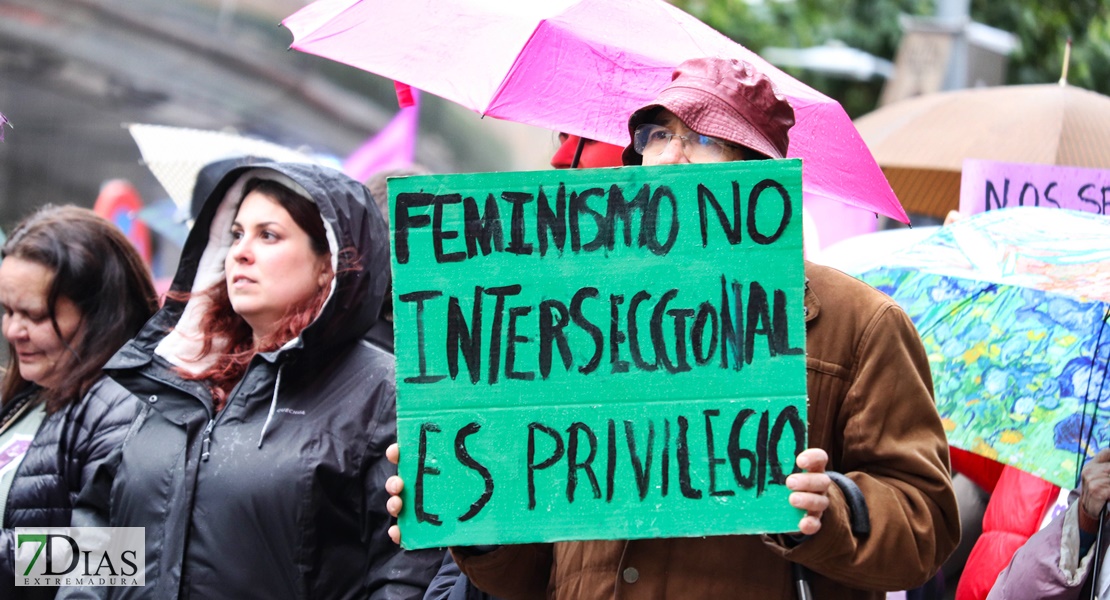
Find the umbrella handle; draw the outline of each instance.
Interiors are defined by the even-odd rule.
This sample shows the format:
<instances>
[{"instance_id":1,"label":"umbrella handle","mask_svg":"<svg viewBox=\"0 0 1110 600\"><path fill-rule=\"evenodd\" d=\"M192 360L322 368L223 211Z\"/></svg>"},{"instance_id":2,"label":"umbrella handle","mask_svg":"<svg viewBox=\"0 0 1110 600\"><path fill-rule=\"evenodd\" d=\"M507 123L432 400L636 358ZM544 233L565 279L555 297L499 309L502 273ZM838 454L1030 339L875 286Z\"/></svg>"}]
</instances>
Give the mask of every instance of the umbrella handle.
<instances>
[{"instance_id":1,"label":"umbrella handle","mask_svg":"<svg viewBox=\"0 0 1110 600\"><path fill-rule=\"evenodd\" d=\"M839 487L848 505L850 524L853 535L863 538L869 536L871 529L869 517L869 510L862 492L855 482L843 474L833 471L826 471L832 482ZM814 598L808 579L808 569L800 563L792 562L792 569L798 600L813 600Z\"/></svg>"},{"instance_id":2,"label":"umbrella handle","mask_svg":"<svg viewBox=\"0 0 1110 600\"><path fill-rule=\"evenodd\" d=\"M798 600L815 600L809 584L807 571L805 567L798 563L792 563L792 567Z\"/></svg>"},{"instance_id":3,"label":"umbrella handle","mask_svg":"<svg viewBox=\"0 0 1110 600\"><path fill-rule=\"evenodd\" d=\"M577 143L574 155L573 156L570 167L572 169L578 168L578 167L585 143L585 138L580 136Z\"/></svg>"},{"instance_id":4,"label":"umbrella handle","mask_svg":"<svg viewBox=\"0 0 1110 600\"><path fill-rule=\"evenodd\" d=\"M865 538L870 535L871 529L869 514L869 510L862 492L855 482L841 473L833 471L826 471L826 475L839 487L848 506L851 531L857 537Z\"/></svg>"},{"instance_id":5,"label":"umbrella handle","mask_svg":"<svg viewBox=\"0 0 1110 600\"><path fill-rule=\"evenodd\" d=\"M1090 594L1090 600L1097 600L1098 596L1099 580L1102 567L1102 563L1104 559L1102 547L1103 537L1103 529L1106 517L1107 509L1105 505L1100 512L1098 530L1096 535L1095 548L1095 553L1092 559L1092 566Z\"/></svg>"}]
</instances>

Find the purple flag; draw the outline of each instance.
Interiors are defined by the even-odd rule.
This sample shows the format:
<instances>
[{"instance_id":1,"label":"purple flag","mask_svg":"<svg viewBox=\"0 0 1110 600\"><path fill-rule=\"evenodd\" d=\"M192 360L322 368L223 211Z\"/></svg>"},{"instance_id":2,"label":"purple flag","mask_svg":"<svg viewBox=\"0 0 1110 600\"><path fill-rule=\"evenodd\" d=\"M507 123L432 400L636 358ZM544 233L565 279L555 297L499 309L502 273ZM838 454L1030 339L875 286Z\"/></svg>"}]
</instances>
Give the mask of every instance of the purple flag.
<instances>
[{"instance_id":1,"label":"purple flag","mask_svg":"<svg viewBox=\"0 0 1110 600\"><path fill-rule=\"evenodd\" d=\"M409 168L413 164L418 121L419 101L419 91L412 88L414 104L400 109L395 117L382 129L347 157L343 164L343 171L352 178L365 182L375 173L383 170Z\"/></svg>"}]
</instances>

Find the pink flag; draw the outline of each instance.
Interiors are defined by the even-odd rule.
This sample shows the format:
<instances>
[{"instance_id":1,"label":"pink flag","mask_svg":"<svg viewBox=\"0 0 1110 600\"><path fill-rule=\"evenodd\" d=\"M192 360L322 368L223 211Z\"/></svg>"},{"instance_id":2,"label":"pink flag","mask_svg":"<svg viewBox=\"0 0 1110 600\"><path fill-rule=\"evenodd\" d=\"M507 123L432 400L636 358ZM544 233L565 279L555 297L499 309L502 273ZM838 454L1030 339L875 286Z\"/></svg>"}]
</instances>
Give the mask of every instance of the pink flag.
<instances>
[{"instance_id":1,"label":"pink flag","mask_svg":"<svg viewBox=\"0 0 1110 600\"><path fill-rule=\"evenodd\" d=\"M376 172L389 169L409 168L413 164L418 121L419 101L419 91L412 88L413 104L400 109L395 117L382 129L349 155L343 164L343 171L352 178L365 182Z\"/></svg>"}]
</instances>

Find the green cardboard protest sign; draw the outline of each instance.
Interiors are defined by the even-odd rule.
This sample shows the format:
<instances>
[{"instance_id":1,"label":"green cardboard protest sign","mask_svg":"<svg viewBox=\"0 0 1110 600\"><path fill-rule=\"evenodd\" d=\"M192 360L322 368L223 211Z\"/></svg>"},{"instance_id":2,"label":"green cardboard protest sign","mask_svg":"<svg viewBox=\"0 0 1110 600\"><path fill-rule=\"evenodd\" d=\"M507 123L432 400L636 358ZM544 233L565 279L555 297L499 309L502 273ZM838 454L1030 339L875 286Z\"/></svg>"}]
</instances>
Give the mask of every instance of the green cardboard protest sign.
<instances>
[{"instance_id":1,"label":"green cardboard protest sign","mask_svg":"<svg viewBox=\"0 0 1110 600\"><path fill-rule=\"evenodd\" d=\"M802 513L788 505L785 477L795 470L795 456L807 446L801 162L797 159L649 167L421 176L389 179L398 424L404 508L399 521L405 548L586 539L620 539L795 532Z\"/></svg>"}]
</instances>

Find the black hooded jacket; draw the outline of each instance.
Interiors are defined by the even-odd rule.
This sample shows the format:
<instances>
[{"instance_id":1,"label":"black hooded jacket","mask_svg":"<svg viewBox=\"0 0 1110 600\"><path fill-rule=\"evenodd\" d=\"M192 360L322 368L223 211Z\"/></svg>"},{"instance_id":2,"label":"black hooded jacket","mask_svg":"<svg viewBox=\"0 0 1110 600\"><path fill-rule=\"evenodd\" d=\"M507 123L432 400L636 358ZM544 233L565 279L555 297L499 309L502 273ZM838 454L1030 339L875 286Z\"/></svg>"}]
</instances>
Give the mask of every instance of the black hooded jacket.
<instances>
[{"instance_id":1,"label":"black hooded jacket","mask_svg":"<svg viewBox=\"0 0 1110 600\"><path fill-rule=\"evenodd\" d=\"M442 552L404 552L389 540L384 481L396 470L384 457L385 448L395 440L394 357L361 339L380 313L388 279L387 232L379 214L367 210L364 186L331 169L299 164L262 163L233 169L217 184L189 236L172 290L197 292L222 279L231 226L244 180L254 176L275 178L315 201L323 218L334 258L341 251L356 251L360 269L340 269L321 314L297 337L277 351L256 355L222 411L214 412L210 395L201 383L180 378L170 367L186 365L198 355L190 334L200 310L173 299L104 368L117 385L110 392L138 397L141 406L121 449L106 461L79 499L73 525L145 526L146 586L63 590L60 597L170 598L419 598L439 566Z\"/></svg>"}]
</instances>

